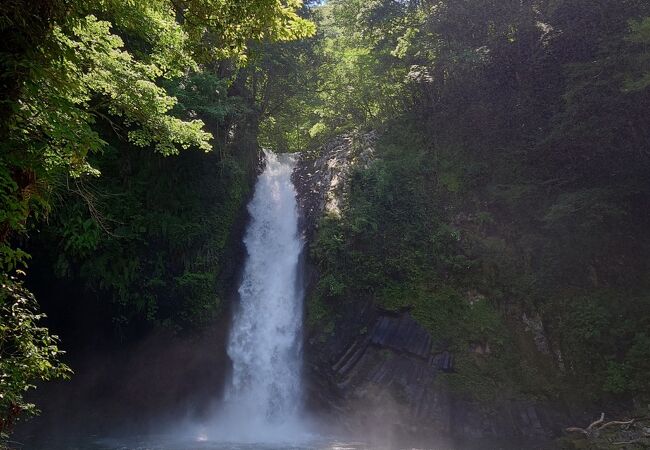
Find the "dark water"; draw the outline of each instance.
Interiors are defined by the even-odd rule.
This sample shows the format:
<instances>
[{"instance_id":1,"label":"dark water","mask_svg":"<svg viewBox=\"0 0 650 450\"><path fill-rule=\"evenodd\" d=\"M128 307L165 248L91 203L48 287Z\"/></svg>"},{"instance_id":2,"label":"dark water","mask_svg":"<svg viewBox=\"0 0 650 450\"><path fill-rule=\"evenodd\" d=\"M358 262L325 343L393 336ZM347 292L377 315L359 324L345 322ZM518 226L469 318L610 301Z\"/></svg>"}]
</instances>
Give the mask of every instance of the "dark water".
<instances>
[{"instance_id":1,"label":"dark water","mask_svg":"<svg viewBox=\"0 0 650 450\"><path fill-rule=\"evenodd\" d=\"M301 443L263 444L248 444L221 442L214 442L195 440L181 440L162 437L147 437L143 438L113 439L97 438L74 440L68 439L60 441L41 441L38 445L14 443L13 448L17 450L554 450L558 448L551 442L542 443L522 442L506 442L482 441L466 442L462 444L410 445L384 445L380 443L369 444L350 440L343 440L327 439Z\"/></svg>"},{"instance_id":2,"label":"dark water","mask_svg":"<svg viewBox=\"0 0 650 450\"><path fill-rule=\"evenodd\" d=\"M260 444L247 444L201 441L200 439L183 441L162 437L148 437L144 438L114 439L99 438L85 439L76 441L72 440L43 442L36 446L23 446L16 444L17 448L36 450L369 450L383 448L379 446L371 446L357 442L329 440L320 440L306 443Z\"/></svg>"},{"instance_id":3,"label":"dark water","mask_svg":"<svg viewBox=\"0 0 650 450\"><path fill-rule=\"evenodd\" d=\"M330 437L331 438L317 437L311 440L303 440L298 441L289 439L285 442L269 443L241 443L210 441L200 436L191 438L186 437L180 438L175 435L149 435L120 438L93 437L75 438L69 436L55 440L42 436L35 441L23 444L14 443L11 449L22 450L525 450L545 450L553 447L541 446L537 444L523 443L485 441L469 443L452 442L447 440L434 444L415 443L403 444L387 443L375 440L370 443L350 438Z\"/></svg>"},{"instance_id":4,"label":"dark water","mask_svg":"<svg viewBox=\"0 0 650 450\"><path fill-rule=\"evenodd\" d=\"M41 441L37 446L33 443L22 445L15 443L13 448L28 450L516 450L544 450L557 448L549 442L544 443L504 442L485 441L460 444L412 445L384 445L376 442L371 444L350 440L322 439L299 443L291 442L272 444L250 444L204 441L199 438L182 440L166 437L153 437L149 436L118 439L112 438L89 438L76 440L68 439L58 441L50 440Z\"/></svg>"}]
</instances>

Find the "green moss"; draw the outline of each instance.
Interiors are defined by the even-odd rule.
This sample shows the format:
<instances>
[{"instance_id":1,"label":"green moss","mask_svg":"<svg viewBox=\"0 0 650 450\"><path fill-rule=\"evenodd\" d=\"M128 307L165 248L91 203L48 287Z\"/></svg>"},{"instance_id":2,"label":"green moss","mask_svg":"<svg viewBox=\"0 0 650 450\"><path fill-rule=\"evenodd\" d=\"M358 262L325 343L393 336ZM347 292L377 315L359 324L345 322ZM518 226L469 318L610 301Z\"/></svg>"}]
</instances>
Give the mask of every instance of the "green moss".
<instances>
[{"instance_id":1,"label":"green moss","mask_svg":"<svg viewBox=\"0 0 650 450\"><path fill-rule=\"evenodd\" d=\"M309 331L318 336L321 341L323 341L334 332L335 326L335 317L334 313L329 305L327 305L322 296L314 292L309 298L306 304L306 325Z\"/></svg>"}]
</instances>

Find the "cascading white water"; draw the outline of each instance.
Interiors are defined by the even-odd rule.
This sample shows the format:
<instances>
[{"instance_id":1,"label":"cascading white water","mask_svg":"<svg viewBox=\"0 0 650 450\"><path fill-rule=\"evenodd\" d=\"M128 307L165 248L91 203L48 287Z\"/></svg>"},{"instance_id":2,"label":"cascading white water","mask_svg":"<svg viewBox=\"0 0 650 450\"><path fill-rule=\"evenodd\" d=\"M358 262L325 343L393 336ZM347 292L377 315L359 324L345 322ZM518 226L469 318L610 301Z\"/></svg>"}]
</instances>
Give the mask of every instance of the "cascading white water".
<instances>
[{"instance_id":1,"label":"cascading white water","mask_svg":"<svg viewBox=\"0 0 650 450\"><path fill-rule=\"evenodd\" d=\"M293 156L288 154L278 155L267 152L265 169L257 181L253 198L248 207L251 218L244 240L247 251L242 283L239 289L240 305L235 314L228 347L228 353L233 363L232 381L226 389L223 414L227 429L226 433L230 439L250 442L271 441L284 437L289 433L295 434L301 402L301 357L302 290L299 284L299 258L304 243L298 231L298 215L295 189L290 178L295 164Z\"/></svg>"}]
</instances>

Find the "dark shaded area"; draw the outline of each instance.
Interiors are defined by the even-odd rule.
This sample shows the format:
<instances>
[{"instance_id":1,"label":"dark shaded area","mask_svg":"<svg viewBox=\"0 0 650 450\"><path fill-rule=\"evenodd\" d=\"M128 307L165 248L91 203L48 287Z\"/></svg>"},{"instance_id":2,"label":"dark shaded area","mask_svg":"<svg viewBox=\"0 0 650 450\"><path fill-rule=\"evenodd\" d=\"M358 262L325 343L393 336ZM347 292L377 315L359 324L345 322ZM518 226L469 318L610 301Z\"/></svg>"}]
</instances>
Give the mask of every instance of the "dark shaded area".
<instances>
[{"instance_id":1,"label":"dark shaded area","mask_svg":"<svg viewBox=\"0 0 650 450\"><path fill-rule=\"evenodd\" d=\"M224 247L210 255L224 259L215 275L217 285L212 284L205 301L218 304L218 313L194 318L187 323L186 308L195 300L176 295L172 291L167 313L172 322L163 323L151 320L142 315L135 315L126 324L119 319L127 306L111 299L112 290L101 290L77 277L63 277L51 270L59 256L51 231L45 238L33 237L30 244L35 263L30 267L29 288L40 298L42 311L47 315L46 326L61 339L61 345L66 351L64 361L75 371L71 381L43 383L28 399L37 404L42 412L39 416L17 427L14 439L29 448L33 444L45 448L56 439L65 442L87 436L112 436L164 432L169 425L206 415L221 397L225 381L229 375L230 363L226 350L232 304L236 299L245 252L242 240L248 218L245 207L250 194L246 194L235 211L234 220L227 228L213 233L225 233L226 239ZM252 146L254 157L243 156L252 162L246 182L252 184L258 168L257 148ZM211 170L207 168L203 175L207 179L219 178L218 166ZM105 174L104 179L111 183L111 175ZM173 272L173 262L165 268ZM197 153L205 159L200 165L211 159ZM171 324L185 324L182 329ZM120 239L114 236L105 236L109 239Z\"/></svg>"}]
</instances>

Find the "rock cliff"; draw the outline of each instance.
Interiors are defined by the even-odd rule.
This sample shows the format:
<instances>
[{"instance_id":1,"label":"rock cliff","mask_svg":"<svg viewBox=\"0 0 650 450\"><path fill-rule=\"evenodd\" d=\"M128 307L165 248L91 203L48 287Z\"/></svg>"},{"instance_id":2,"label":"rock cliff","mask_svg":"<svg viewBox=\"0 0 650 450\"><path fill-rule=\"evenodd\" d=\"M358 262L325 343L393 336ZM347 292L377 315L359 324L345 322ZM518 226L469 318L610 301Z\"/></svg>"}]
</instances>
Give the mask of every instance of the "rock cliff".
<instances>
[{"instance_id":1,"label":"rock cliff","mask_svg":"<svg viewBox=\"0 0 650 450\"><path fill-rule=\"evenodd\" d=\"M504 400L496 404L487 405L453 392L444 374L455 372L454 356L444 342L435 342L430 334L406 311L384 311L371 300L360 300L339 304L333 332L325 336L316 329L308 330L305 350L310 403L313 408L336 417L346 428L376 437L380 440L396 439L401 442L423 440L427 442L442 436L452 439L503 439L510 442L520 439L546 442L558 433L567 418L555 408L525 400ZM344 135L327 144L316 154L303 154L294 172L294 179L303 216L303 229L308 242L313 241L321 216L340 216L344 211L351 175L355 169L367 167L374 159L375 133ZM307 292L314 288L319 276L307 257Z\"/></svg>"}]
</instances>

